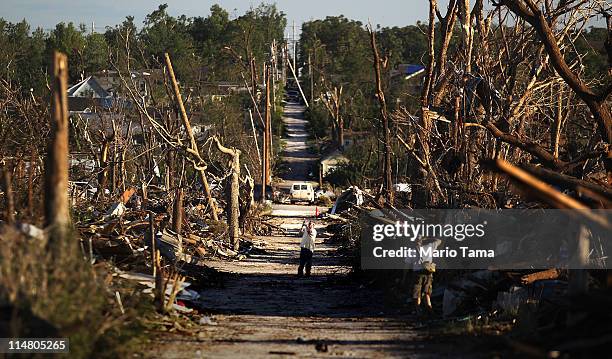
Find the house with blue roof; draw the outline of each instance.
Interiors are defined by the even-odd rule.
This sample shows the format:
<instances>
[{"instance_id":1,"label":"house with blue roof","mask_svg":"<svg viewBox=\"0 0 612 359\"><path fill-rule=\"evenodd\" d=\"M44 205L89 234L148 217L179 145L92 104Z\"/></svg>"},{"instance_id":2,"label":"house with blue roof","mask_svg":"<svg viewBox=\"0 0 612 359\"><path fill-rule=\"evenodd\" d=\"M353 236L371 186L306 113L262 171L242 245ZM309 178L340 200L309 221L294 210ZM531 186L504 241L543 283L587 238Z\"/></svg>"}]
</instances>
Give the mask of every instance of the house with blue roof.
<instances>
[{"instance_id":1,"label":"house with blue roof","mask_svg":"<svg viewBox=\"0 0 612 359\"><path fill-rule=\"evenodd\" d=\"M421 65L415 64L399 64L396 69L392 70L390 74L392 79L395 78L400 78L404 80L408 80L425 74L425 67Z\"/></svg>"}]
</instances>

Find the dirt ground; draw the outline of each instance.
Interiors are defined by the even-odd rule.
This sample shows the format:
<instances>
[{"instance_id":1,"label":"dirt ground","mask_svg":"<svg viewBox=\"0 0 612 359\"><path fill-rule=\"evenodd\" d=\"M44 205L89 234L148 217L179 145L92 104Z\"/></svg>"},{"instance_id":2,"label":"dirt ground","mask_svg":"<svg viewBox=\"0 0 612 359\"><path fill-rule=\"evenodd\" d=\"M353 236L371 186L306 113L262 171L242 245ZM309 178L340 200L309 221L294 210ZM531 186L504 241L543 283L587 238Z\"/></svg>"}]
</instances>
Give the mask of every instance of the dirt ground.
<instances>
[{"instance_id":1,"label":"dirt ground","mask_svg":"<svg viewBox=\"0 0 612 359\"><path fill-rule=\"evenodd\" d=\"M208 261L208 265L226 274L225 287L209 289L202 292L202 311L210 313L213 324L203 325L197 338L184 338L178 345L176 337L172 337L166 342L158 343L164 358L200 357L205 358L266 357L348 357L352 358L423 357L440 357L426 348L422 338L411 327L412 318L393 308L385 308L381 292L361 287L347 279L349 269L325 236L319 237L314 258L313 276L309 278L298 278L296 274L299 252L299 239L296 227L300 226L302 218L283 218L278 220L289 229L289 236L264 237L260 239L265 245L265 253L250 256L242 261L230 261L220 260Z\"/></svg>"}]
</instances>

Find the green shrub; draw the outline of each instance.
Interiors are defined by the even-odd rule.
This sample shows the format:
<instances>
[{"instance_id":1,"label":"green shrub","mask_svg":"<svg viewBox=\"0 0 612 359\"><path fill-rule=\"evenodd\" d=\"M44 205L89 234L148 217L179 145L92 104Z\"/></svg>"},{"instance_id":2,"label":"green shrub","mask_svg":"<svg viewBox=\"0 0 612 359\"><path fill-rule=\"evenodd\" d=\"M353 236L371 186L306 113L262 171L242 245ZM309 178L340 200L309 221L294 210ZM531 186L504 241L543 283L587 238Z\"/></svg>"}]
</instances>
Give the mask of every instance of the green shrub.
<instances>
[{"instance_id":1,"label":"green shrub","mask_svg":"<svg viewBox=\"0 0 612 359\"><path fill-rule=\"evenodd\" d=\"M329 126L329 119L328 114L326 109L319 104L316 104L306 109L305 114L305 118L308 122L306 128L308 132L311 139L315 139L324 138L327 134Z\"/></svg>"},{"instance_id":2,"label":"green shrub","mask_svg":"<svg viewBox=\"0 0 612 359\"><path fill-rule=\"evenodd\" d=\"M355 166L349 163L345 163L340 165L332 170L326 175L324 179L332 185L342 187L346 187L352 185L358 184L360 179L359 176L359 169Z\"/></svg>"}]
</instances>

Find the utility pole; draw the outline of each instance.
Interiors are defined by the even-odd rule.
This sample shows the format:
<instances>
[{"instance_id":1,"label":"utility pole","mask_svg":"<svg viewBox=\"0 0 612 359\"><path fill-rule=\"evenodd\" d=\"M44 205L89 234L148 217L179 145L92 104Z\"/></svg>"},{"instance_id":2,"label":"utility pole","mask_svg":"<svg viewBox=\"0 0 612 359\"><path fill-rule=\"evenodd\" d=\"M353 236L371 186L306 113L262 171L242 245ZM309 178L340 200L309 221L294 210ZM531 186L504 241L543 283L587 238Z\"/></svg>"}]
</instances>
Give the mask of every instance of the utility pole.
<instances>
[{"instance_id":1,"label":"utility pole","mask_svg":"<svg viewBox=\"0 0 612 359\"><path fill-rule=\"evenodd\" d=\"M309 53L308 58L308 64L310 81L311 97L311 103L314 103L314 84L312 66L311 57L311 53Z\"/></svg>"},{"instance_id":2,"label":"utility pole","mask_svg":"<svg viewBox=\"0 0 612 359\"><path fill-rule=\"evenodd\" d=\"M269 134L270 129L269 128L270 108L269 93L270 95L269 82L269 71L268 66L266 63L264 66L264 76L266 93L266 97L265 116L264 121L263 145L262 177L262 188L261 199L262 203L265 203L266 197L266 188L268 184L269 176L270 149Z\"/></svg>"},{"instance_id":3,"label":"utility pole","mask_svg":"<svg viewBox=\"0 0 612 359\"><path fill-rule=\"evenodd\" d=\"M296 25L294 20L293 22L293 68L296 69L296 61L297 49L296 30Z\"/></svg>"},{"instance_id":4,"label":"utility pole","mask_svg":"<svg viewBox=\"0 0 612 359\"><path fill-rule=\"evenodd\" d=\"M271 71L272 79L272 96L273 100L272 102L273 110L276 111L276 97L275 84L277 67L276 58L276 40L273 40L271 47L271 53L272 73Z\"/></svg>"},{"instance_id":5,"label":"utility pole","mask_svg":"<svg viewBox=\"0 0 612 359\"><path fill-rule=\"evenodd\" d=\"M286 86L287 79L287 75L286 71L288 58L288 46L286 41L285 41L282 48L282 74L281 72L282 77L283 85Z\"/></svg>"},{"instance_id":6,"label":"utility pole","mask_svg":"<svg viewBox=\"0 0 612 359\"><path fill-rule=\"evenodd\" d=\"M271 107L270 94L271 82L270 78L271 73L269 65L266 72L266 106L265 115L267 139L267 152L268 150L266 169L267 183L271 183L271 157L273 152L272 147L272 137L271 114Z\"/></svg>"}]
</instances>

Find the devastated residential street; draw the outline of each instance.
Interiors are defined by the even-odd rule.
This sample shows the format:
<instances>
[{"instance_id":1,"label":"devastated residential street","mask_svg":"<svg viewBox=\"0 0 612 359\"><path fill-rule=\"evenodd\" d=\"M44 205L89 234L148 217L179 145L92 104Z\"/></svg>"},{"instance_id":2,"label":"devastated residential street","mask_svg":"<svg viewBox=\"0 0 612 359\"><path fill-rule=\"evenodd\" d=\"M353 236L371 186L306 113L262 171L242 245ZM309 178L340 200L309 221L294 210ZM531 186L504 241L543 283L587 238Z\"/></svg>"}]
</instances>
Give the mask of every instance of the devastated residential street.
<instances>
[{"instance_id":1,"label":"devastated residential street","mask_svg":"<svg viewBox=\"0 0 612 359\"><path fill-rule=\"evenodd\" d=\"M274 224L285 229L288 234L254 238L264 252L252 254L240 261L208 260L203 263L223 273L224 285L220 288L204 290L199 304L203 312L212 313L210 322L196 329L200 332L193 339L180 336L165 336L157 339L150 357L179 358L233 358L238 357L267 358L272 356L311 357L436 357L435 353L417 355L425 346L411 327L405 310L385 305L384 293L380 290L364 287L350 279L351 268L347 258L339 251L339 243L330 241L333 233L324 232L327 221L315 220L319 234L312 278L297 278L296 272L299 261L299 231L305 218L314 218L315 206L274 204L272 214ZM304 107L289 103L285 116L289 131L288 145L284 154L292 173L284 181L305 181L307 172L303 163L309 163L310 156L306 150L306 133L298 111Z\"/></svg>"},{"instance_id":2,"label":"devastated residential street","mask_svg":"<svg viewBox=\"0 0 612 359\"><path fill-rule=\"evenodd\" d=\"M399 314L394 308L384 307L383 292L361 288L346 277L348 269L336 252L337 246L325 242L329 238L321 238L314 261L316 267L311 278L296 278L299 239L293 229L290 236L260 237L266 253L253 255L241 261L209 261L205 263L224 273L225 282L223 287L202 292L202 311L211 313L211 322L196 329L200 331L194 339L177 336L165 336L156 341L151 357L180 358L192 357L219 358L251 357L266 358L274 355L304 357L322 356L361 357L405 357L417 353L423 346L409 326L405 314ZM286 226L296 228L300 226L302 219L287 218L279 222Z\"/></svg>"},{"instance_id":3,"label":"devastated residential street","mask_svg":"<svg viewBox=\"0 0 612 359\"><path fill-rule=\"evenodd\" d=\"M587 359L612 356L612 3L605 0L470 0L367 1L285 0L254 2L236 1L112 2L1 0L0 13L0 357L100 359L131 358L487 358Z\"/></svg>"}]
</instances>

